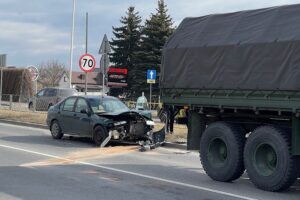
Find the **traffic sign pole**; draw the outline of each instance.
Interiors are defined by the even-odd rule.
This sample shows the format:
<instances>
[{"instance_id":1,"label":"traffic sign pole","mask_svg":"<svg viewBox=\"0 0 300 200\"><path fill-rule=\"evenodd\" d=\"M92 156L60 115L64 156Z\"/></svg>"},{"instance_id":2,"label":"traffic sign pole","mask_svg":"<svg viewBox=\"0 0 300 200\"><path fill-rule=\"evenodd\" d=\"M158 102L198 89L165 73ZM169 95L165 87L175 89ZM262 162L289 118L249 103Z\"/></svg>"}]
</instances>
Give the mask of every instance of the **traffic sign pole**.
<instances>
[{"instance_id":1,"label":"traffic sign pole","mask_svg":"<svg viewBox=\"0 0 300 200\"><path fill-rule=\"evenodd\" d=\"M156 80L156 70L147 70L147 83L151 84L150 85L150 105L149 107L151 111L152 97L152 84L155 84Z\"/></svg>"},{"instance_id":2,"label":"traffic sign pole","mask_svg":"<svg viewBox=\"0 0 300 200\"><path fill-rule=\"evenodd\" d=\"M86 55L88 52L88 13L86 13ZM85 72L85 95L87 95L87 86L88 74L89 73Z\"/></svg>"},{"instance_id":3,"label":"traffic sign pole","mask_svg":"<svg viewBox=\"0 0 300 200\"><path fill-rule=\"evenodd\" d=\"M151 110L152 96L152 83L150 83L150 100L149 109Z\"/></svg>"},{"instance_id":4,"label":"traffic sign pole","mask_svg":"<svg viewBox=\"0 0 300 200\"><path fill-rule=\"evenodd\" d=\"M107 55L111 52L111 50L109 42L107 37L106 34L104 36L98 53L101 55L102 55L100 62L100 68L102 72L102 78L103 76L102 83L102 93L104 96L105 90L105 79L107 71L107 70L109 67L109 59ZM103 58L103 62L102 64L102 60Z\"/></svg>"}]
</instances>

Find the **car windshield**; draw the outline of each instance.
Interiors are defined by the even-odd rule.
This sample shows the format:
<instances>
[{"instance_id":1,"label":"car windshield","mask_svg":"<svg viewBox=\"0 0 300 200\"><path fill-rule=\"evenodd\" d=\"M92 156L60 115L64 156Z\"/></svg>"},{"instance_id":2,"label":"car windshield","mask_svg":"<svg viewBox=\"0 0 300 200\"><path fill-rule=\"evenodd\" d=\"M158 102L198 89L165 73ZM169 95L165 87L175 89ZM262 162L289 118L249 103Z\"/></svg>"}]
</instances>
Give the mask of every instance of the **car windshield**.
<instances>
[{"instance_id":1,"label":"car windshield","mask_svg":"<svg viewBox=\"0 0 300 200\"><path fill-rule=\"evenodd\" d=\"M93 112L97 113L108 112L114 113L115 112L124 112L129 111L129 109L125 104L120 101L116 99L110 98L109 99L105 98L101 99L91 98L87 100L89 101L92 108Z\"/></svg>"}]
</instances>

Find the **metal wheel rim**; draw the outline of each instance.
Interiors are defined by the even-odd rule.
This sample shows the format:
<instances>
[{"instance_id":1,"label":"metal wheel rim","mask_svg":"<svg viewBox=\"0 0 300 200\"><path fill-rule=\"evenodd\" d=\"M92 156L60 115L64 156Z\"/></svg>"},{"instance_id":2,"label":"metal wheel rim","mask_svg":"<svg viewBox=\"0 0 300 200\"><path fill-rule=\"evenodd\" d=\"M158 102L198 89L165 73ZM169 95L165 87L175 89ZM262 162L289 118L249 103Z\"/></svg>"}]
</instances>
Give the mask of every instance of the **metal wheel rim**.
<instances>
[{"instance_id":1,"label":"metal wheel rim","mask_svg":"<svg viewBox=\"0 0 300 200\"><path fill-rule=\"evenodd\" d=\"M228 151L226 143L220 138L216 138L210 141L208 150L207 155L208 160L211 166L216 167L220 167L224 166L228 158Z\"/></svg>"},{"instance_id":2,"label":"metal wheel rim","mask_svg":"<svg viewBox=\"0 0 300 200\"><path fill-rule=\"evenodd\" d=\"M52 134L53 136L57 136L59 133L59 127L57 123L53 123L52 127L51 131L52 129Z\"/></svg>"},{"instance_id":3,"label":"metal wheel rim","mask_svg":"<svg viewBox=\"0 0 300 200\"><path fill-rule=\"evenodd\" d=\"M253 160L255 168L260 175L265 176L269 176L273 174L276 170L278 162L276 161L278 161L276 152L272 145L265 143L258 145L255 150L254 158Z\"/></svg>"}]
</instances>

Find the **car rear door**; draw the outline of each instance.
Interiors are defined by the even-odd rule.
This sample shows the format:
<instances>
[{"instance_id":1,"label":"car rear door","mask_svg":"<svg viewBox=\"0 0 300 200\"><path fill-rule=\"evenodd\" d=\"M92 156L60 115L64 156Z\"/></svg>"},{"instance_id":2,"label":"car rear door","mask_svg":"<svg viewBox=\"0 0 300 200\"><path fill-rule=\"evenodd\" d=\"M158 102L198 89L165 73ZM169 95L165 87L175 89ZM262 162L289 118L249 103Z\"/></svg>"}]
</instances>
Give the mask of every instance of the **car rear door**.
<instances>
[{"instance_id":1,"label":"car rear door","mask_svg":"<svg viewBox=\"0 0 300 200\"><path fill-rule=\"evenodd\" d=\"M47 110L50 108L48 107L55 105L56 102L55 101L57 94L57 89L53 88L48 88L50 89L47 89L43 98L44 109Z\"/></svg>"},{"instance_id":2,"label":"car rear door","mask_svg":"<svg viewBox=\"0 0 300 200\"><path fill-rule=\"evenodd\" d=\"M46 89L44 89L40 91L36 94L34 105L35 103L35 109L38 110L42 110L42 100Z\"/></svg>"},{"instance_id":3,"label":"car rear door","mask_svg":"<svg viewBox=\"0 0 300 200\"><path fill-rule=\"evenodd\" d=\"M92 128L92 121L90 113L91 113L91 110L86 99L78 97L75 107L75 111L73 124L74 124L75 133L82 136L90 136ZM86 113L81 113L82 110L85 110Z\"/></svg>"},{"instance_id":4,"label":"car rear door","mask_svg":"<svg viewBox=\"0 0 300 200\"><path fill-rule=\"evenodd\" d=\"M75 113L74 109L75 107L75 103L77 99L77 97L71 97L67 99L66 99L61 107L60 111L59 120L60 125L64 133L71 134L73 134L75 130L74 125L74 117Z\"/></svg>"}]
</instances>

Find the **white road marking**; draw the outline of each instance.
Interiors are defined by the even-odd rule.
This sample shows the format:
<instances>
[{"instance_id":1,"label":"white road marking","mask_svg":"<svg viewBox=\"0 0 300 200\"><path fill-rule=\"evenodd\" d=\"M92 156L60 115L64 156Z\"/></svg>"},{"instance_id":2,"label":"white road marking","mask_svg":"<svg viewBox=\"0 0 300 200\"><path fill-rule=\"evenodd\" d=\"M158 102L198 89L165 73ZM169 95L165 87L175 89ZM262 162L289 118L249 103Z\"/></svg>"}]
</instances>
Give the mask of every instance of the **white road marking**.
<instances>
[{"instance_id":1,"label":"white road marking","mask_svg":"<svg viewBox=\"0 0 300 200\"><path fill-rule=\"evenodd\" d=\"M51 158L59 159L67 161L70 161L74 163L90 166L102 169L121 173L149 179L154 180L181 186L200 190L214 193L228 196L241 199L248 200L257 200L257 199L245 196L235 194L218 190L213 189L194 185L175 181L161 178L153 176L150 176L142 174L124 170L122 170L114 168L90 163L86 162L78 161L57 156L34 151L5 145L0 145L0 147L24 152L43 156Z\"/></svg>"}]
</instances>

